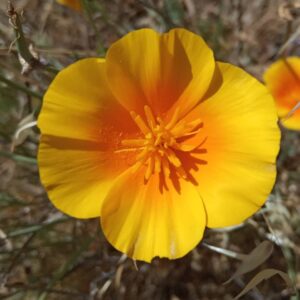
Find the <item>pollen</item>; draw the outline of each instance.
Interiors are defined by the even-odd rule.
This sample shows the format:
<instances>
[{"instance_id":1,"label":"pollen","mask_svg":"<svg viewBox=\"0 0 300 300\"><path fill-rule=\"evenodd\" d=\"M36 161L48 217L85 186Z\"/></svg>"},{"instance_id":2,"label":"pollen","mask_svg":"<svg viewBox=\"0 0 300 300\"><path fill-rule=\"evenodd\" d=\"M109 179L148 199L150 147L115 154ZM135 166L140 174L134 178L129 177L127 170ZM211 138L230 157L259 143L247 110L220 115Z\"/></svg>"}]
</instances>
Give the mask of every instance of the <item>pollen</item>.
<instances>
[{"instance_id":1,"label":"pollen","mask_svg":"<svg viewBox=\"0 0 300 300\"><path fill-rule=\"evenodd\" d=\"M134 172L145 166L145 180L148 181L153 174L161 174L167 177L169 177L173 171L181 178L187 179L187 173L185 167L178 154L181 152L189 152L194 150L196 148L182 142L191 137L199 133L204 123L199 119L189 122L185 122L179 119L179 109L176 110L169 122L165 123L163 119L159 116L155 116L149 106L144 106L144 117L133 111L130 112L131 117L139 129L141 134L139 138L133 139L124 139L121 143L124 148L120 151L138 151L133 168Z\"/></svg>"}]
</instances>

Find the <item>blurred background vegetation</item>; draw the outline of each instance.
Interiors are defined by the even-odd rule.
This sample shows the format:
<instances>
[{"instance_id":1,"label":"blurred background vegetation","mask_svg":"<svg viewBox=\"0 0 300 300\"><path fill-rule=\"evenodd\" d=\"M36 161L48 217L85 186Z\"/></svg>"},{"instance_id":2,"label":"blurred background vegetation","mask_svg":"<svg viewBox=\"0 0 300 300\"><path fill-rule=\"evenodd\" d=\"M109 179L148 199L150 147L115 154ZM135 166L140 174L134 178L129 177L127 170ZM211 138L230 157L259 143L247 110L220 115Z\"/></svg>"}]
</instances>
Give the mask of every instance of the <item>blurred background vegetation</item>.
<instances>
[{"instance_id":1,"label":"blurred background vegetation","mask_svg":"<svg viewBox=\"0 0 300 300\"><path fill-rule=\"evenodd\" d=\"M187 299L231 299L239 293L256 273L267 268L273 268L287 272L293 283L296 293L292 294L280 277L273 277L265 281L245 295L242 299L300 299L297 291L300 287L299 255L300 251L300 133L283 130L282 147L278 162L278 178L272 194L267 203L259 213L239 226L221 230L206 230L204 242L182 259L174 261L155 259L152 264L134 262L117 252L105 241L97 220L82 221L73 219L58 212L47 199L47 195L40 183L36 161L39 133L35 126L18 133L19 129L36 120L45 90L59 69L83 57L104 56L107 48L117 39L131 30L143 27L150 27L160 31L165 31L173 27L185 27L203 36L214 51L217 59L239 65L260 79L266 67L280 55L299 55L300 1L289 0L83 0L83 11L76 11L50 0L16 0L11 2L20 16L24 39L14 19L14 10L7 11L8 4L6 0L0 0L0 299L88 299L168 299L172 300ZM227 285L221 285L240 267L239 253L248 254L265 239L274 242L274 249L270 257L255 270L237 278ZM32 61L26 61L26 52ZM214 249L206 245L219 247Z\"/></svg>"}]
</instances>

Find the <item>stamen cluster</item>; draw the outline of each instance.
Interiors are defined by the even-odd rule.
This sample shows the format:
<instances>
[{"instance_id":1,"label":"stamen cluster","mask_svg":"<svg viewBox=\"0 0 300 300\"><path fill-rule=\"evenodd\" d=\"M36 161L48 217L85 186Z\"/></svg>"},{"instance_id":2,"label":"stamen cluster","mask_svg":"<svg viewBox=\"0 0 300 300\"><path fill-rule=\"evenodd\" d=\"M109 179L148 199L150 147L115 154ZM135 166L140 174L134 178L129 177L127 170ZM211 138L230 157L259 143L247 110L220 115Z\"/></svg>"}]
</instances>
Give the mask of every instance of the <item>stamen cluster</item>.
<instances>
[{"instance_id":1,"label":"stamen cluster","mask_svg":"<svg viewBox=\"0 0 300 300\"><path fill-rule=\"evenodd\" d=\"M145 118L133 111L130 112L131 116L143 135L141 138L133 139L126 139L122 141L122 145L128 147L129 149L140 150L140 152L136 158L136 162L133 169L135 171L144 165L146 167L145 180L149 180L152 174L157 173L157 174L161 173L165 176L170 176L172 169L183 179L187 179L187 174L183 164L178 155L178 151L185 152L189 152L195 149L195 147L183 143L186 139L198 133L204 123L199 119L189 122L178 120L178 110L176 110L170 121L166 125L161 117L155 117L150 107L145 105L144 110Z\"/></svg>"}]
</instances>

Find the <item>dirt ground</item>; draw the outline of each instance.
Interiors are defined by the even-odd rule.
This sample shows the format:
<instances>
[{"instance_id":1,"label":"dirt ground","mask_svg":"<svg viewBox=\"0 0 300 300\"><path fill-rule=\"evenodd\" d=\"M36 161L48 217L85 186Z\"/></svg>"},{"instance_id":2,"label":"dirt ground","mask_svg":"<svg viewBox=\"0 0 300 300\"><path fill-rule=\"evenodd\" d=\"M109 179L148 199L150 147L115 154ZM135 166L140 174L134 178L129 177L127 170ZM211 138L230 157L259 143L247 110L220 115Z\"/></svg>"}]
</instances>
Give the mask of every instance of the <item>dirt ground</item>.
<instances>
[{"instance_id":1,"label":"dirt ground","mask_svg":"<svg viewBox=\"0 0 300 300\"><path fill-rule=\"evenodd\" d=\"M150 264L139 262L135 263L112 248L104 238L97 219L81 221L65 216L52 206L40 182L36 161L39 133L36 127L31 128L21 138L15 139L15 131L26 122L36 119L44 93L54 76L54 72L38 67L24 73L24 62L19 60L15 32L7 14L7 0L0 0L0 299L51 300L76 299L138 299L177 300L181 299L224 300L231 299L241 291L253 276L263 269L272 268L286 272L295 286L294 296L281 278L276 276L264 281L241 299L252 300L300 299L297 291L300 287L299 253L300 249L300 132L282 129L282 147L278 160L278 173L276 185L266 204L261 211L241 225L230 229L216 230L206 230L203 242L236 253L249 253L265 239L274 242L274 250L269 259L253 271L235 279L227 285L222 285L235 271L242 262L225 254L214 251L202 243L185 257L177 260L156 259ZM95 56L104 56L107 48L116 40L127 32L137 28L150 27L162 32L174 27L184 27L201 35L214 51L217 59L237 64L261 80L265 68L276 59L288 39L297 33L300 23L300 2L293 0L162 0L145 1L125 0L99 0L89 1L91 10L75 11L50 0L14 0L13 4L20 13L25 36L39 60L60 69L81 58ZM300 37L285 49L285 55L300 55Z\"/></svg>"}]
</instances>

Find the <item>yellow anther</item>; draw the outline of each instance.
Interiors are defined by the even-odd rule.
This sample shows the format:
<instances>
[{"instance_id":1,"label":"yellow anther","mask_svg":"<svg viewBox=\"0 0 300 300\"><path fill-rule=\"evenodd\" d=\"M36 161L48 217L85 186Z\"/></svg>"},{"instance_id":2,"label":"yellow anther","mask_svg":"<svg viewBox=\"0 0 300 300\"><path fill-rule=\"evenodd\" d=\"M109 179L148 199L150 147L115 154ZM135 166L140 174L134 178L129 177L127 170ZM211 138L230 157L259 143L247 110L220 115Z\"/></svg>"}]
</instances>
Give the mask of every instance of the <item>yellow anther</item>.
<instances>
[{"instance_id":1,"label":"yellow anther","mask_svg":"<svg viewBox=\"0 0 300 300\"><path fill-rule=\"evenodd\" d=\"M156 154L154 157L155 163L154 169L155 173L160 173L161 171L161 157L160 159L159 155Z\"/></svg>"},{"instance_id":2,"label":"yellow anther","mask_svg":"<svg viewBox=\"0 0 300 300\"><path fill-rule=\"evenodd\" d=\"M164 157L163 156L161 160L161 164L163 171L164 175L167 177L171 176L170 175L170 170L169 161Z\"/></svg>"},{"instance_id":3,"label":"yellow anther","mask_svg":"<svg viewBox=\"0 0 300 300\"><path fill-rule=\"evenodd\" d=\"M185 125L187 131L193 130L194 129L200 126L202 127L203 123L203 121L199 118L195 120L190 122Z\"/></svg>"},{"instance_id":4,"label":"yellow anther","mask_svg":"<svg viewBox=\"0 0 300 300\"><path fill-rule=\"evenodd\" d=\"M152 132L148 132L150 133L147 133L145 137L147 140L151 140L153 137L153 136Z\"/></svg>"},{"instance_id":5,"label":"yellow anther","mask_svg":"<svg viewBox=\"0 0 300 300\"><path fill-rule=\"evenodd\" d=\"M181 166L181 162L173 151L169 148L165 150L167 156L169 161L170 161L170 163L176 167L180 167Z\"/></svg>"},{"instance_id":6,"label":"yellow anther","mask_svg":"<svg viewBox=\"0 0 300 300\"><path fill-rule=\"evenodd\" d=\"M156 123L155 120L155 118L150 107L146 105L144 106L144 110L147 120L147 122L151 129L153 129Z\"/></svg>"},{"instance_id":7,"label":"yellow anther","mask_svg":"<svg viewBox=\"0 0 300 300\"><path fill-rule=\"evenodd\" d=\"M180 136L182 137L186 137L190 136L195 135L201 131L201 128L198 130L185 133L182 135Z\"/></svg>"},{"instance_id":8,"label":"yellow anther","mask_svg":"<svg viewBox=\"0 0 300 300\"><path fill-rule=\"evenodd\" d=\"M203 123L201 119L197 119L195 120L188 123L185 123L182 121L178 123L177 124L171 131L172 135L176 138L194 134L190 132L199 126L202 127ZM195 133L196 134L198 132L194 131ZM199 129L200 131L200 128Z\"/></svg>"},{"instance_id":9,"label":"yellow anther","mask_svg":"<svg viewBox=\"0 0 300 300\"><path fill-rule=\"evenodd\" d=\"M179 112L179 107L177 107L170 121L166 126L165 128L168 130L172 129L178 122Z\"/></svg>"},{"instance_id":10,"label":"yellow anther","mask_svg":"<svg viewBox=\"0 0 300 300\"><path fill-rule=\"evenodd\" d=\"M184 152L189 152L193 150L199 146L184 144L177 144L176 147L176 149L180 150Z\"/></svg>"},{"instance_id":11,"label":"yellow anther","mask_svg":"<svg viewBox=\"0 0 300 300\"><path fill-rule=\"evenodd\" d=\"M173 129L172 127L171 134L176 138L182 136L182 135L185 131L186 130L185 125L183 122L178 123Z\"/></svg>"},{"instance_id":12,"label":"yellow anther","mask_svg":"<svg viewBox=\"0 0 300 300\"><path fill-rule=\"evenodd\" d=\"M164 123L162 119L163 118L157 117L157 121L159 124L160 125L159 128L161 128L161 126L164 126Z\"/></svg>"},{"instance_id":13,"label":"yellow anther","mask_svg":"<svg viewBox=\"0 0 300 300\"><path fill-rule=\"evenodd\" d=\"M141 117L142 116L138 115L133 111L130 112L132 118L135 122L144 135L145 135L151 131L148 127L144 121Z\"/></svg>"},{"instance_id":14,"label":"yellow anther","mask_svg":"<svg viewBox=\"0 0 300 300\"><path fill-rule=\"evenodd\" d=\"M121 143L123 146L134 147L141 147L146 145L146 141L143 139L129 139L125 140L127 139L123 140L122 139Z\"/></svg>"},{"instance_id":15,"label":"yellow anther","mask_svg":"<svg viewBox=\"0 0 300 300\"><path fill-rule=\"evenodd\" d=\"M154 146L158 146L161 142L163 134L161 133L159 133L156 137L156 139L154 145Z\"/></svg>"}]
</instances>

